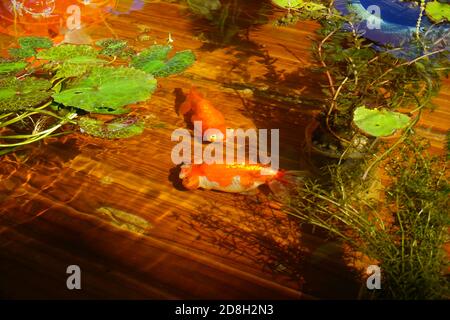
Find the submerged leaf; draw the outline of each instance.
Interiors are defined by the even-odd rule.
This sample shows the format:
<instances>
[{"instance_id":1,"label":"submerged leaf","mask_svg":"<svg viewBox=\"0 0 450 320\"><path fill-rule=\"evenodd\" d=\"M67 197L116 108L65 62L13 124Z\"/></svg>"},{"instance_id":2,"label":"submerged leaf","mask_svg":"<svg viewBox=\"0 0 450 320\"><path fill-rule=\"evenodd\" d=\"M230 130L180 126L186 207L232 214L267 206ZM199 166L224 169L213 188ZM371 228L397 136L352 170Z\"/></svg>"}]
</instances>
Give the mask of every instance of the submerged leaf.
<instances>
[{"instance_id":1,"label":"submerged leaf","mask_svg":"<svg viewBox=\"0 0 450 320\"><path fill-rule=\"evenodd\" d=\"M144 122L136 117L126 117L118 118L106 123L100 120L94 119L86 116L78 118L78 123L82 131L88 134L93 136L98 137L109 139L124 138L128 138L142 133L144 129Z\"/></svg>"},{"instance_id":2,"label":"submerged leaf","mask_svg":"<svg viewBox=\"0 0 450 320\"><path fill-rule=\"evenodd\" d=\"M122 67L118 68L110 67L94 67L91 73L86 76L75 81L69 87L62 91L53 95L54 100L67 106L73 106L91 112L109 114L122 114L130 111L122 107L130 104L147 100L156 88L156 79L152 76L142 71L131 68Z\"/></svg>"},{"instance_id":3,"label":"submerged leaf","mask_svg":"<svg viewBox=\"0 0 450 320\"><path fill-rule=\"evenodd\" d=\"M189 50L178 52L170 59L166 61L169 53L172 49L172 46L154 45L142 52L132 60L131 65L136 68L140 69L157 77L164 77L181 72L191 66L195 61L195 56L193 52Z\"/></svg>"},{"instance_id":4,"label":"submerged leaf","mask_svg":"<svg viewBox=\"0 0 450 320\"><path fill-rule=\"evenodd\" d=\"M52 87L50 81L44 79L40 79L32 77L28 77L22 80L19 80L14 77L4 79L0 79L0 113L16 111L33 107L49 99L51 95L51 91L47 91Z\"/></svg>"},{"instance_id":5,"label":"submerged leaf","mask_svg":"<svg viewBox=\"0 0 450 320\"><path fill-rule=\"evenodd\" d=\"M369 109L364 106L357 108L354 112L354 116L353 120L359 129L366 133L376 137L380 137L392 135L396 130L405 128L409 124L410 118L402 113L394 112L386 110Z\"/></svg>"},{"instance_id":6,"label":"submerged leaf","mask_svg":"<svg viewBox=\"0 0 450 320\"><path fill-rule=\"evenodd\" d=\"M118 227L129 231L143 234L147 233L149 229L153 228L152 224L146 220L142 218L137 215L126 212L125 211L110 207L101 207L96 210L97 213L102 215L108 219L109 223Z\"/></svg>"},{"instance_id":7,"label":"submerged leaf","mask_svg":"<svg viewBox=\"0 0 450 320\"><path fill-rule=\"evenodd\" d=\"M11 59L1 59L0 57L0 74L4 74L15 73L24 70L27 65L28 64L24 61Z\"/></svg>"}]
</instances>

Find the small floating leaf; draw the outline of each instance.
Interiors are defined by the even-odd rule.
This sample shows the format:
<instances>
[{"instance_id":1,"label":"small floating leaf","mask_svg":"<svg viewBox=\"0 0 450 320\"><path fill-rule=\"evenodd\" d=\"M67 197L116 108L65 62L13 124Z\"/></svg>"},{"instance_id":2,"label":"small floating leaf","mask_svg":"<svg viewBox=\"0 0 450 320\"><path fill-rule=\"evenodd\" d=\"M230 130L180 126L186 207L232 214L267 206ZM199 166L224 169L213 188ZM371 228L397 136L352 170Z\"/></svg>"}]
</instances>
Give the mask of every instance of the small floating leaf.
<instances>
[{"instance_id":1,"label":"small floating leaf","mask_svg":"<svg viewBox=\"0 0 450 320\"><path fill-rule=\"evenodd\" d=\"M24 70L27 65L28 64L24 61L12 59L4 59L0 58L0 74L4 74L15 73Z\"/></svg>"},{"instance_id":2,"label":"small floating leaf","mask_svg":"<svg viewBox=\"0 0 450 320\"><path fill-rule=\"evenodd\" d=\"M166 61L169 53L172 49L172 46L153 45L134 58L131 63L131 66L140 69L157 77L164 77L181 72L191 66L195 61L195 56L193 52L189 50L178 52L170 59Z\"/></svg>"},{"instance_id":3,"label":"small floating leaf","mask_svg":"<svg viewBox=\"0 0 450 320\"><path fill-rule=\"evenodd\" d=\"M142 133L144 129L144 122L136 117L126 117L118 118L106 123L100 120L94 119L86 116L78 118L78 123L82 131L93 136L98 137L109 139L124 138L128 138Z\"/></svg>"},{"instance_id":4,"label":"small floating leaf","mask_svg":"<svg viewBox=\"0 0 450 320\"><path fill-rule=\"evenodd\" d=\"M428 2L425 9L426 13L430 19L437 23L445 21L450 21L450 4L446 3L442 3L437 1L432 1L434 2Z\"/></svg>"},{"instance_id":5,"label":"small floating leaf","mask_svg":"<svg viewBox=\"0 0 450 320\"><path fill-rule=\"evenodd\" d=\"M135 52L130 48L128 46L127 41L123 40L115 39L103 39L96 42L97 47L98 46L103 48L100 52L101 55L111 56L124 57L132 55Z\"/></svg>"},{"instance_id":6,"label":"small floating leaf","mask_svg":"<svg viewBox=\"0 0 450 320\"><path fill-rule=\"evenodd\" d=\"M21 47L26 48L38 49L38 48L42 49L46 49L50 48L54 45L53 44L52 40L46 37L29 36L27 37L22 37L18 39L18 42Z\"/></svg>"},{"instance_id":7,"label":"small floating leaf","mask_svg":"<svg viewBox=\"0 0 450 320\"><path fill-rule=\"evenodd\" d=\"M69 87L62 91L53 95L54 100L67 106L73 106L91 112L109 114L122 114L130 111L124 108L125 105L148 100L156 88L156 79L152 76L142 71L131 68L122 67L118 68L110 67L94 67L91 73L86 76L75 81Z\"/></svg>"},{"instance_id":8,"label":"small floating leaf","mask_svg":"<svg viewBox=\"0 0 450 320\"><path fill-rule=\"evenodd\" d=\"M152 74L156 77L166 77L173 74L181 73L189 67L194 64L196 58L193 52L189 50L178 52L165 64L165 65L158 70L155 70Z\"/></svg>"},{"instance_id":9,"label":"small floating leaf","mask_svg":"<svg viewBox=\"0 0 450 320\"><path fill-rule=\"evenodd\" d=\"M55 76L57 78L62 78L77 77L81 76L91 70L92 67L106 63L106 61L93 57L83 56L68 59L60 65L55 66L53 69L58 71Z\"/></svg>"},{"instance_id":10,"label":"small floating leaf","mask_svg":"<svg viewBox=\"0 0 450 320\"><path fill-rule=\"evenodd\" d=\"M369 109L364 106L357 108L354 112L354 122L357 126L361 130L366 133L376 137L388 136L393 134L396 130L405 128L409 124L410 118L402 113L394 112L386 110Z\"/></svg>"},{"instance_id":11,"label":"small floating leaf","mask_svg":"<svg viewBox=\"0 0 450 320\"><path fill-rule=\"evenodd\" d=\"M49 99L52 93L53 92L48 91L51 87L51 82L47 80L32 77L28 77L22 80L19 80L14 77L4 79L0 79L0 113L22 110L35 106Z\"/></svg>"},{"instance_id":12,"label":"small floating leaf","mask_svg":"<svg viewBox=\"0 0 450 320\"><path fill-rule=\"evenodd\" d=\"M18 58L24 59L32 57L36 54L36 51L32 48L10 48L8 51L11 57Z\"/></svg>"},{"instance_id":13,"label":"small floating leaf","mask_svg":"<svg viewBox=\"0 0 450 320\"><path fill-rule=\"evenodd\" d=\"M47 60L59 62L65 61L68 59L72 59L82 57L86 57L95 58L98 54L96 50L92 47L88 45L80 45L67 44L54 47L41 51L37 54L37 58Z\"/></svg>"},{"instance_id":14,"label":"small floating leaf","mask_svg":"<svg viewBox=\"0 0 450 320\"><path fill-rule=\"evenodd\" d=\"M28 37L22 37L17 40L21 48L12 48L8 50L10 55L17 58L28 58L33 56L37 53L35 49L45 49L53 47L53 42L49 38L43 37L37 37L32 36Z\"/></svg>"}]
</instances>

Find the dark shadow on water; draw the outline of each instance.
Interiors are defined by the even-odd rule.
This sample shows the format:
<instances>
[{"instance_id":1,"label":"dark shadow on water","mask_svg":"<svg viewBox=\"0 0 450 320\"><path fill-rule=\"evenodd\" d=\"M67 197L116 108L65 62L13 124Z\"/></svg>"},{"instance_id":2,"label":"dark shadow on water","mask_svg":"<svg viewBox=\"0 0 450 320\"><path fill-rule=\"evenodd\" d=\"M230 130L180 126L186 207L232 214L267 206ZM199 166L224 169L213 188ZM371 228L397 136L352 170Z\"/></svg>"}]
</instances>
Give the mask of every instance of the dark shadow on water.
<instances>
[{"instance_id":1,"label":"dark shadow on water","mask_svg":"<svg viewBox=\"0 0 450 320\"><path fill-rule=\"evenodd\" d=\"M353 299L357 297L359 289L356 275L344 264L342 248L340 244L329 239L327 234L301 227L296 219L291 218L282 213L269 207L267 197L261 195L255 196L245 196L235 195L233 205L237 210L230 211L222 208L211 202L206 206L199 207L188 222L192 230L199 233L201 238L205 241L219 247L228 254L235 255L248 259L261 266L264 271L285 279L303 293L322 299Z\"/></svg>"}]
</instances>

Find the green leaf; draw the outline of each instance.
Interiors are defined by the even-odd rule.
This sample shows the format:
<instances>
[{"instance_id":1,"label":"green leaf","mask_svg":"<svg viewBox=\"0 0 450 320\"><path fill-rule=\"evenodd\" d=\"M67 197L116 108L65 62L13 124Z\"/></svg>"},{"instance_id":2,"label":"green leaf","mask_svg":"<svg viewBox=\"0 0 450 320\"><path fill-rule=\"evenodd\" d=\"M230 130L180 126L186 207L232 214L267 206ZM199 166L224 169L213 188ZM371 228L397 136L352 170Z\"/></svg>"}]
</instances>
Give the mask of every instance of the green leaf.
<instances>
[{"instance_id":1,"label":"green leaf","mask_svg":"<svg viewBox=\"0 0 450 320\"><path fill-rule=\"evenodd\" d=\"M325 6L321 4L313 2L314 1L294 0L272 0L272 4L273 3L278 6L285 9L298 9L300 8L313 11L325 9Z\"/></svg>"},{"instance_id":2,"label":"green leaf","mask_svg":"<svg viewBox=\"0 0 450 320\"><path fill-rule=\"evenodd\" d=\"M124 117L118 118L106 123L100 120L94 119L86 116L78 118L78 124L80 127L81 131L93 136L98 137L109 139L124 138L128 138L142 133L145 127L144 122L136 117Z\"/></svg>"},{"instance_id":3,"label":"green leaf","mask_svg":"<svg viewBox=\"0 0 450 320\"><path fill-rule=\"evenodd\" d=\"M140 69L157 77L164 77L184 71L195 62L195 56L193 52L189 50L177 52L170 60L166 61L169 53L173 48L170 46L154 45L142 52L131 61L131 66Z\"/></svg>"},{"instance_id":4,"label":"green leaf","mask_svg":"<svg viewBox=\"0 0 450 320\"><path fill-rule=\"evenodd\" d=\"M11 57L18 58L24 59L32 57L36 54L35 50L32 48L10 48L8 51Z\"/></svg>"},{"instance_id":5,"label":"green leaf","mask_svg":"<svg viewBox=\"0 0 450 320\"><path fill-rule=\"evenodd\" d=\"M95 58L97 55L97 51L92 47L88 45L80 45L67 44L54 47L41 51L37 54L37 58L47 60L54 62L62 62L71 59L83 57Z\"/></svg>"},{"instance_id":6,"label":"green leaf","mask_svg":"<svg viewBox=\"0 0 450 320\"><path fill-rule=\"evenodd\" d=\"M134 53L134 51L128 47L127 41L123 40L115 39L103 39L96 42L97 47L98 46L103 48L100 52L101 55L121 57L125 57L130 56Z\"/></svg>"},{"instance_id":7,"label":"green leaf","mask_svg":"<svg viewBox=\"0 0 450 320\"><path fill-rule=\"evenodd\" d=\"M57 72L55 76L57 78L62 78L77 77L81 76L91 70L94 66L98 66L107 62L93 57L83 56L73 58L68 59L61 64L56 66Z\"/></svg>"},{"instance_id":8,"label":"green leaf","mask_svg":"<svg viewBox=\"0 0 450 320\"><path fill-rule=\"evenodd\" d=\"M91 112L109 114L122 114L130 111L122 106L148 100L156 88L156 79L152 76L142 71L131 68L122 67L118 68L110 67L94 67L91 73L86 76L75 81L64 90L53 95L54 100L67 106L73 106Z\"/></svg>"},{"instance_id":9,"label":"green leaf","mask_svg":"<svg viewBox=\"0 0 450 320\"><path fill-rule=\"evenodd\" d=\"M189 67L194 64L196 58L193 52L189 50L178 52L164 65L164 66L157 70L152 73L155 77L166 77L173 74L181 73Z\"/></svg>"},{"instance_id":10,"label":"green leaf","mask_svg":"<svg viewBox=\"0 0 450 320\"><path fill-rule=\"evenodd\" d=\"M428 2L425 9L426 13L430 19L437 23L445 21L450 21L450 4L443 3L435 1L433 2Z\"/></svg>"},{"instance_id":11,"label":"green leaf","mask_svg":"<svg viewBox=\"0 0 450 320\"><path fill-rule=\"evenodd\" d=\"M24 70L27 65L28 64L24 61L17 60L13 59L4 59L0 58L0 74L3 74L16 73L20 71Z\"/></svg>"},{"instance_id":12,"label":"green leaf","mask_svg":"<svg viewBox=\"0 0 450 320\"><path fill-rule=\"evenodd\" d=\"M131 65L135 68L143 70L149 73L152 73L154 67L151 65L157 62L164 65L164 62L167 58L169 53L172 49L172 46L154 45L149 48L142 51L137 56L132 59Z\"/></svg>"},{"instance_id":13,"label":"green leaf","mask_svg":"<svg viewBox=\"0 0 450 320\"><path fill-rule=\"evenodd\" d=\"M354 112L353 120L357 127L367 134L377 137L389 136L393 134L396 130L405 128L410 122L410 118L402 113L394 112L386 110L369 109L364 106L362 106L357 108Z\"/></svg>"},{"instance_id":14,"label":"green leaf","mask_svg":"<svg viewBox=\"0 0 450 320\"><path fill-rule=\"evenodd\" d=\"M27 36L29 37L22 37L18 39L18 42L20 46L24 48L28 48L37 49L37 48L46 49L50 48L53 46L53 42L49 38L45 37Z\"/></svg>"},{"instance_id":15,"label":"green leaf","mask_svg":"<svg viewBox=\"0 0 450 320\"><path fill-rule=\"evenodd\" d=\"M51 87L51 82L47 80L32 77L28 77L22 80L19 80L14 77L4 79L0 79L0 113L2 113L23 110L37 105L49 99L52 92L48 91Z\"/></svg>"}]
</instances>

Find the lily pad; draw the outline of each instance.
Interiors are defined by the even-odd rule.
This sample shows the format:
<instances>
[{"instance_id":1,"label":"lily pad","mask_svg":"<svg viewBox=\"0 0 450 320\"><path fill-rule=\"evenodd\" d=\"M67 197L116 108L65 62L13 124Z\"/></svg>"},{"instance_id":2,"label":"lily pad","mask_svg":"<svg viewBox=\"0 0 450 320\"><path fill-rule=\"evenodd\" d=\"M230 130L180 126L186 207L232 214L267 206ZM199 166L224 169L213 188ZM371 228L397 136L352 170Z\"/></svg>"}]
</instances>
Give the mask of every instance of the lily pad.
<instances>
[{"instance_id":1,"label":"lily pad","mask_svg":"<svg viewBox=\"0 0 450 320\"><path fill-rule=\"evenodd\" d=\"M369 109L364 106L357 108L354 112L354 116L353 120L357 127L367 134L377 137L383 137L392 135L396 130L405 128L410 122L410 118L404 114L387 110Z\"/></svg>"},{"instance_id":2,"label":"lily pad","mask_svg":"<svg viewBox=\"0 0 450 320\"><path fill-rule=\"evenodd\" d=\"M42 37L28 36L30 37L22 37L17 40L21 48L12 48L8 50L11 56L17 58L26 58L33 57L36 53L36 49L45 49L50 48L54 45L50 38Z\"/></svg>"},{"instance_id":3,"label":"lily pad","mask_svg":"<svg viewBox=\"0 0 450 320\"><path fill-rule=\"evenodd\" d=\"M294 0L272 0L272 4L273 3L279 7L286 9L299 9L303 8L307 10L318 10L325 9L325 6L321 4L313 2L314 1Z\"/></svg>"},{"instance_id":4,"label":"lily pad","mask_svg":"<svg viewBox=\"0 0 450 320\"><path fill-rule=\"evenodd\" d=\"M0 79L0 113L11 112L22 110L35 106L49 99L52 92L48 90L51 88L51 82L47 80L32 77L28 77L22 80L19 80L14 77L4 79Z\"/></svg>"},{"instance_id":5,"label":"lily pad","mask_svg":"<svg viewBox=\"0 0 450 320\"><path fill-rule=\"evenodd\" d=\"M0 74L6 74L15 73L24 70L27 65L28 64L24 61L12 59L0 59Z\"/></svg>"},{"instance_id":6,"label":"lily pad","mask_svg":"<svg viewBox=\"0 0 450 320\"><path fill-rule=\"evenodd\" d=\"M77 77L81 76L86 73L92 68L97 65L97 66L102 65L106 63L106 61L98 58L86 56L79 56L81 57L76 57L68 59L61 64L56 65L52 70L57 70L55 77L58 78L62 78Z\"/></svg>"},{"instance_id":7,"label":"lily pad","mask_svg":"<svg viewBox=\"0 0 450 320\"><path fill-rule=\"evenodd\" d=\"M128 57L134 54L134 51L130 48L128 46L127 41L123 40L115 39L103 39L96 42L96 45L102 48L100 52L101 55L122 57Z\"/></svg>"},{"instance_id":8,"label":"lily pad","mask_svg":"<svg viewBox=\"0 0 450 320\"><path fill-rule=\"evenodd\" d=\"M108 139L124 138L128 138L142 133L145 125L143 121L136 117L124 117L118 118L106 123L100 120L94 119L86 116L78 118L78 121L81 131L93 136Z\"/></svg>"},{"instance_id":9,"label":"lily pad","mask_svg":"<svg viewBox=\"0 0 450 320\"><path fill-rule=\"evenodd\" d=\"M443 3L436 1L432 2L428 2L425 10L428 17L432 20L437 23L445 21L450 21L450 4L446 3Z\"/></svg>"},{"instance_id":10,"label":"lily pad","mask_svg":"<svg viewBox=\"0 0 450 320\"><path fill-rule=\"evenodd\" d=\"M56 62L60 62L65 61L69 59L84 57L95 58L98 53L94 48L88 45L80 45L67 44L54 47L41 51L37 54L37 58Z\"/></svg>"},{"instance_id":11,"label":"lily pad","mask_svg":"<svg viewBox=\"0 0 450 320\"><path fill-rule=\"evenodd\" d=\"M11 57L24 59L32 57L36 54L36 51L32 48L10 48L8 51Z\"/></svg>"},{"instance_id":12,"label":"lily pad","mask_svg":"<svg viewBox=\"0 0 450 320\"><path fill-rule=\"evenodd\" d=\"M18 42L21 47L26 48L39 49L37 48L44 49L50 48L54 45L53 44L52 40L46 37L29 36L27 37L22 37L18 39Z\"/></svg>"},{"instance_id":13,"label":"lily pad","mask_svg":"<svg viewBox=\"0 0 450 320\"><path fill-rule=\"evenodd\" d=\"M73 82L69 87L62 91L53 95L54 100L67 106L73 106L93 113L116 114L121 114L129 112L129 109L123 107L129 104L144 101L150 98L156 87L156 79L152 76L142 71L131 68L122 67L118 68L112 67L94 67L90 74Z\"/></svg>"},{"instance_id":14,"label":"lily pad","mask_svg":"<svg viewBox=\"0 0 450 320\"><path fill-rule=\"evenodd\" d=\"M140 69L157 77L163 77L182 72L189 67L195 62L195 56L193 52L189 50L177 52L171 59L167 60L168 55L172 48L171 46L154 45L142 52L131 61L131 66Z\"/></svg>"}]
</instances>

